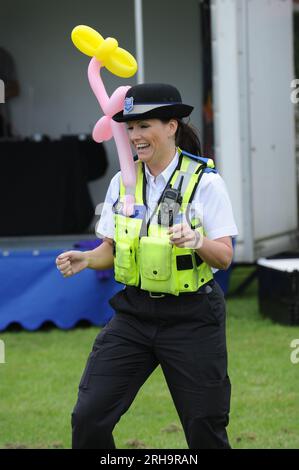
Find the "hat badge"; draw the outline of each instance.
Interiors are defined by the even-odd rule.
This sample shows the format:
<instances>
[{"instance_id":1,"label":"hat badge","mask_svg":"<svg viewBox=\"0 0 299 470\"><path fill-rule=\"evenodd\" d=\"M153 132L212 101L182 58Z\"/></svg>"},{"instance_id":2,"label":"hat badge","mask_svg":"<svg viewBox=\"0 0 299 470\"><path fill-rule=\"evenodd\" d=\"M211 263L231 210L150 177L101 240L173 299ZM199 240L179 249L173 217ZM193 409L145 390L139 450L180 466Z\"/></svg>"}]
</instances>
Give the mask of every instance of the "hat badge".
<instances>
[{"instance_id":1,"label":"hat badge","mask_svg":"<svg viewBox=\"0 0 299 470\"><path fill-rule=\"evenodd\" d=\"M133 110L134 104L134 98L132 97L126 97L124 103L124 114L128 114L129 113Z\"/></svg>"}]
</instances>

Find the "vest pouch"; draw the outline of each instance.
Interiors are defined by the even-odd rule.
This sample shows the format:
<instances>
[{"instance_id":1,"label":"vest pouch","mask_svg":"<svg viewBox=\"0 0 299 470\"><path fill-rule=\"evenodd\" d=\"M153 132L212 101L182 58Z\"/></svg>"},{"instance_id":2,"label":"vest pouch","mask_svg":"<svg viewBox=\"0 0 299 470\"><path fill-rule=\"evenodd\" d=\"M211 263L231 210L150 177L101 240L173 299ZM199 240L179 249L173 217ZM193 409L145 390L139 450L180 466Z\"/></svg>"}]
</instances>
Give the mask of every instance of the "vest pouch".
<instances>
[{"instance_id":1,"label":"vest pouch","mask_svg":"<svg viewBox=\"0 0 299 470\"><path fill-rule=\"evenodd\" d=\"M134 240L127 239L116 242L115 257L114 264L115 278L117 281L128 285L138 285L139 276L139 272L138 267L136 261L136 252Z\"/></svg>"},{"instance_id":2,"label":"vest pouch","mask_svg":"<svg viewBox=\"0 0 299 470\"><path fill-rule=\"evenodd\" d=\"M181 248L174 246L174 253L176 268L177 284L180 292L195 292L198 288L198 273L195 262L194 257L193 250L186 248Z\"/></svg>"},{"instance_id":3,"label":"vest pouch","mask_svg":"<svg viewBox=\"0 0 299 470\"><path fill-rule=\"evenodd\" d=\"M171 293L177 295L175 284L175 280L173 276L172 263L172 246L169 242L168 237L162 237L148 236L146 237L142 237L140 241L140 263L141 285L141 289L142 289L152 292L156 292Z\"/></svg>"}]
</instances>

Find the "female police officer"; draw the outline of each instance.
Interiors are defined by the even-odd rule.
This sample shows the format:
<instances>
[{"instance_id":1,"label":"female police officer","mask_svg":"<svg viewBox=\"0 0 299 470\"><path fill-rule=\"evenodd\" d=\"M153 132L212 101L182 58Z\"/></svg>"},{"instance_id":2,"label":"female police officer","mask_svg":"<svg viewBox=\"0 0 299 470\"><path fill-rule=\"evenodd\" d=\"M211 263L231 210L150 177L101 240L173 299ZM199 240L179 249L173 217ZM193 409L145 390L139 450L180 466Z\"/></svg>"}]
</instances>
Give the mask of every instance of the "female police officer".
<instances>
[{"instance_id":1,"label":"female police officer","mask_svg":"<svg viewBox=\"0 0 299 470\"><path fill-rule=\"evenodd\" d=\"M125 189L119 172L112 179L106 197L104 210L96 231L104 241L98 248L88 252L70 251L62 254L56 259L57 266L64 277L70 277L85 268L100 269L114 268L116 280L126 285L109 301L116 313L96 338L79 386L78 400L72 415L73 448L115 449L112 432L117 422L130 406L139 389L157 366L161 366L185 433L189 448L229 448L226 427L228 423L230 400L230 382L227 372L227 357L225 333L225 304L221 289L213 279L213 272L218 269L227 269L231 262L233 253L231 239L237 232L229 198L223 181L214 168L213 161L200 156L200 143L195 133L182 119L190 114L193 108L182 103L180 94L175 87L164 84L141 84L129 89L126 96L124 110L113 117L116 122L126 122L130 140L137 154L136 169L135 214L126 218L121 211Z\"/></svg>"}]
</instances>

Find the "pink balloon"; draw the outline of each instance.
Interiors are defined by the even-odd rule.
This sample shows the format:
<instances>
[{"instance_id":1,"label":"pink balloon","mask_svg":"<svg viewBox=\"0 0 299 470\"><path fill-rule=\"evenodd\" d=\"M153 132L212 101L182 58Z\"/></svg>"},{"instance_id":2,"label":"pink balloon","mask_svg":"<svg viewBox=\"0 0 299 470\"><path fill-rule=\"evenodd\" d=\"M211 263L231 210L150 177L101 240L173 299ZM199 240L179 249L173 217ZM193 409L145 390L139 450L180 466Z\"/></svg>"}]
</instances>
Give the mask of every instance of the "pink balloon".
<instances>
[{"instance_id":1,"label":"pink balloon","mask_svg":"<svg viewBox=\"0 0 299 470\"><path fill-rule=\"evenodd\" d=\"M90 62L88 68L88 77L90 85L101 107L106 115L106 107L109 101L109 97L108 96L104 85L101 78L100 73L101 64L98 60L93 57Z\"/></svg>"},{"instance_id":2,"label":"pink balloon","mask_svg":"<svg viewBox=\"0 0 299 470\"><path fill-rule=\"evenodd\" d=\"M124 215L129 216L134 213L134 204L135 200L134 196L136 183L136 174L134 161L126 129L124 124L113 121L112 116L123 109L125 96L130 86L122 86L117 88L110 97L108 96L100 75L101 64L94 56L89 63L88 72L88 78L92 89L105 115L98 121L94 127L92 135L94 139L97 143L109 140L114 136L115 141L119 158L121 173L123 182L126 189L126 193L124 203Z\"/></svg>"},{"instance_id":3,"label":"pink balloon","mask_svg":"<svg viewBox=\"0 0 299 470\"><path fill-rule=\"evenodd\" d=\"M116 145L119 157L120 162L120 166L123 182L126 188L134 188L136 183L136 176L134 160L128 138L126 129L124 124L120 124L112 120L111 121L112 130Z\"/></svg>"},{"instance_id":4,"label":"pink balloon","mask_svg":"<svg viewBox=\"0 0 299 470\"><path fill-rule=\"evenodd\" d=\"M115 114L123 109L124 102L125 96L127 92L131 87L129 86L119 86L113 93L110 98L108 104L107 102L105 113L106 115L111 117Z\"/></svg>"},{"instance_id":5,"label":"pink balloon","mask_svg":"<svg viewBox=\"0 0 299 470\"><path fill-rule=\"evenodd\" d=\"M105 141L107 141L111 139L113 135L112 131L111 122L111 118L107 117L108 116L104 116L100 119L99 119L93 129L92 138L98 143Z\"/></svg>"},{"instance_id":6,"label":"pink balloon","mask_svg":"<svg viewBox=\"0 0 299 470\"><path fill-rule=\"evenodd\" d=\"M126 195L124 199L123 212L125 215L129 216L133 214L134 214L134 209L135 197L132 195Z\"/></svg>"}]
</instances>

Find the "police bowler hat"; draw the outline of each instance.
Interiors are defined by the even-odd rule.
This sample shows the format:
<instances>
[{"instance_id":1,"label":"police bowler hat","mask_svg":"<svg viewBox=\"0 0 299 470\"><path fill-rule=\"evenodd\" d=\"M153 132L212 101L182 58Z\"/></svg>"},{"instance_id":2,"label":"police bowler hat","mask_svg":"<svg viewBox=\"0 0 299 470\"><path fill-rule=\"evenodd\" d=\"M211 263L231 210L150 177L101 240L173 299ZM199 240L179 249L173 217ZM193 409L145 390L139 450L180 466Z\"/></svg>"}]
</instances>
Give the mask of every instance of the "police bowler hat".
<instances>
[{"instance_id":1,"label":"police bowler hat","mask_svg":"<svg viewBox=\"0 0 299 470\"><path fill-rule=\"evenodd\" d=\"M181 95L178 90L174 86L166 84L154 83L140 84L132 87L127 91L124 103L124 107L123 111L119 112L112 117L115 122L125 122L134 120L151 119L162 119L181 118L189 116L193 109L193 107L182 103Z\"/></svg>"}]
</instances>

